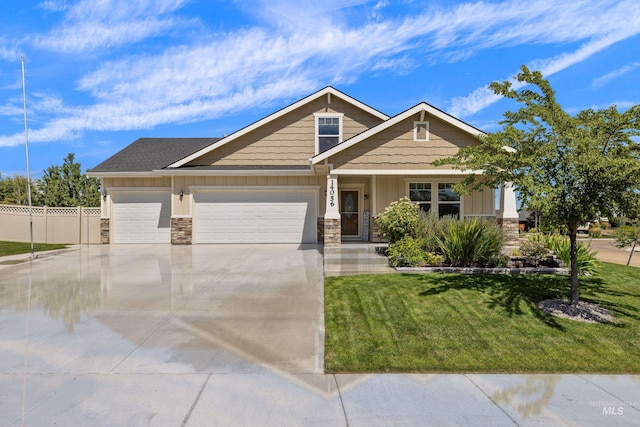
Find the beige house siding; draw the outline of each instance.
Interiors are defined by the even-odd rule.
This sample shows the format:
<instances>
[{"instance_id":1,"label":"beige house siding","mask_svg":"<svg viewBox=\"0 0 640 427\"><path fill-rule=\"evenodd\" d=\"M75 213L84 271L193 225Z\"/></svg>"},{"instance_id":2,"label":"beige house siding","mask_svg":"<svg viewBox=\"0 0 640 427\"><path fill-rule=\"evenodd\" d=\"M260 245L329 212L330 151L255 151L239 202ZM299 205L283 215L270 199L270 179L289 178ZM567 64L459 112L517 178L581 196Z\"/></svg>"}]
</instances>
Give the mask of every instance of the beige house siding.
<instances>
[{"instance_id":1,"label":"beige house siding","mask_svg":"<svg viewBox=\"0 0 640 427\"><path fill-rule=\"evenodd\" d=\"M171 187L171 177L149 177L147 178L103 178L102 182L105 188L109 189L118 187L131 188L140 188L163 187Z\"/></svg>"},{"instance_id":2,"label":"beige house siding","mask_svg":"<svg viewBox=\"0 0 640 427\"><path fill-rule=\"evenodd\" d=\"M414 141L414 122L420 121L420 113L415 115L352 146L332 156L328 161L334 165L334 170L351 169L361 170L376 169L410 170L421 169L433 170L449 168L445 166L435 168L431 163L438 159L450 156L456 153L460 148L480 143L475 137L454 127L432 116L426 115L423 120L429 122L429 141Z\"/></svg>"},{"instance_id":3,"label":"beige house siding","mask_svg":"<svg viewBox=\"0 0 640 427\"><path fill-rule=\"evenodd\" d=\"M318 215L323 217L325 210L324 196L326 187L326 177L316 176L196 176L198 177L191 176L187 177L174 177L173 212L173 216L191 216L192 195L190 189L192 187L258 187L315 186L320 187L318 206ZM182 190L184 199L180 202L179 195Z\"/></svg>"},{"instance_id":4,"label":"beige house siding","mask_svg":"<svg viewBox=\"0 0 640 427\"><path fill-rule=\"evenodd\" d=\"M372 210L372 215L377 215L383 212L391 203L409 195L408 190L408 182L429 182L433 185L440 183L450 183L459 181L459 178L453 178L442 175L438 176L415 176L411 177L401 176L376 176L375 210ZM495 216L495 193L493 189L487 188L487 189L463 196L463 201L464 216Z\"/></svg>"},{"instance_id":5,"label":"beige house siding","mask_svg":"<svg viewBox=\"0 0 640 427\"><path fill-rule=\"evenodd\" d=\"M188 163L188 166L201 165L235 166L258 165L309 165L309 159L315 155L315 122L314 113L343 113L343 141L380 123L380 119L334 96L329 104L328 98L324 96L297 109L282 117L276 119L247 134L240 137Z\"/></svg>"}]
</instances>

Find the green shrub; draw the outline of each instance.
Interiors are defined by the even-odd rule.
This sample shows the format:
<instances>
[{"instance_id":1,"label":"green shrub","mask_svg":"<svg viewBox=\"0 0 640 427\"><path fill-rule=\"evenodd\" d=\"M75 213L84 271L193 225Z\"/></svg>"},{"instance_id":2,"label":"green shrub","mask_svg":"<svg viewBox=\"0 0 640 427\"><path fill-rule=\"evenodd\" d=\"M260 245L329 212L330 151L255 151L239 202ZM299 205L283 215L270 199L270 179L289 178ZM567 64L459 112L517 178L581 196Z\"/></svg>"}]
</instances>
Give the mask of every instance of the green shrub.
<instances>
[{"instance_id":1,"label":"green shrub","mask_svg":"<svg viewBox=\"0 0 640 427\"><path fill-rule=\"evenodd\" d=\"M548 254L549 250L546 242L543 238L541 239L538 234L531 234L527 240L521 243L520 247L520 251L522 255L527 261L529 264L533 264L534 266L538 266L539 262L544 256Z\"/></svg>"},{"instance_id":2,"label":"green shrub","mask_svg":"<svg viewBox=\"0 0 640 427\"><path fill-rule=\"evenodd\" d=\"M507 255L500 253L489 259L487 263L487 267L496 268L502 268L507 267L510 261L510 259Z\"/></svg>"},{"instance_id":3,"label":"green shrub","mask_svg":"<svg viewBox=\"0 0 640 427\"><path fill-rule=\"evenodd\" d=\"M414 237L416 225L420 216L420 210L418 205L412 202L406 196L398 201L392 203L386 208L384 213L380 214L375 220L380 228L381 233L390 244L398 241L406 237Z\"/></svg>"},{"instance_id":4,"label":"green shrub","mask_svg":"<svg viewBox=\"0 0 640 427\"><path fill-rule=\"evenodd\" d=\"M443 240L446 235L450 223L456 220L451 217L439 218L432 213L427 214L421 211L415 229L414 237L420 241L424 252L441 253L441 250L439 242Z\"/></svg>"},{"instance_id":5,"label":"green shrub","mask_svg":"<svg viewBox=\"0 0 640 427\"><path fill-rule=\"evenodd\" d=\"M444 239L440 240L440 248L447 264L454 266L484 266L489 265L492 260L501 253L504 237L503 230L494 222L483 219L474 218L460 221L454 221L450 222Z\"/></svg>"},{"instance_id":6,"label":"green shrub","mask_svg":"<svg viewBox=\"0 0 640 427\"><path fill-rule=\"evenodd\" d=\"M427 254L422 250L420 242L418 240L411 237L405 237L389 245L388 252L389 265L396 267L400 266L415 267L425 265L427 260Z\"/></svg>"},{"instance_id":7,"label":"green shrub","mask_svg":"<svg viewBox=\"0 0 640 427\"><path fill-rule=\"evenodd\" d=\"M597 252L591 250L590 245L586 246L581 242L577 242L577 259L578 275L589 275L595 272L599 268L599 264L596 258ZM548 241L548 245L549 249L553 250L556 254L567 266L571 266L570 259L570 242L569 238L557 235L550 235Z\"/></svg>"},{"instance_id":8,"label":"green shrub","mask_svg":"<svg viewBox=\"0 0 640 427\"><path fill-rule=\"evenodd\" d=\"M425 260L424 265L427 266L439 266L443 264L444 262L444 258L442 255L431 252L427 252L426 254L425 252Z\"/></svg>"}]
</instances>

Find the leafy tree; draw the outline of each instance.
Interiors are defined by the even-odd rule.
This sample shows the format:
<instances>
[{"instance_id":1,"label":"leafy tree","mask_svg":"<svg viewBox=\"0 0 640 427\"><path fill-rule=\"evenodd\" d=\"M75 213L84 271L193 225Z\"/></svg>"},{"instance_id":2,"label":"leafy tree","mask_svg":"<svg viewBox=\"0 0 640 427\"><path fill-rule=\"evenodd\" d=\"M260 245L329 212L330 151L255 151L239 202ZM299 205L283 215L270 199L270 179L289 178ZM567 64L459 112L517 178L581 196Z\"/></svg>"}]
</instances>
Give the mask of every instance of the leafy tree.
<instances>
[{"instance_id":1,"label":"leafy tree","mask_svg":"<svg viewBox=\"0 0 640 427\"><path fill-rule=\"evenodd\" d=\"M516 112L505 112L501 130L481 136L482 144L462 149L454 156L436 162L436 164L450 164L461 170L483 170L481 175L472 174L459 185L458 191L476 189L486 185L496 187L502 182L513 182L518 191L522 204L539 211L545 219L565 228L570 238L571 282L571 303L574 308L579 303L579 290L577 260L577 230L579 226L602 215L622 214L636 204L640 194L640 144L637 138L640 133L640 106L635 106L620 114L615 106L604 109L586 109L573 116L563 110L557 101L553 89L541 73L522 66L516 78L520 87L514 88L511 82L494 82L490 86L495 93L514 100L523 105Z\"/></svg>"},{"instance_id":2,"label":"leafy tree","mask_svg":"<svg viewBox=\"0 0 640 427\"><path fill-rule=\"evenodd\" d=\"M634 253L636 246L640 245L640 221L636 220L634 224L624 225L616 229L613 234L615 239L615 246L621 248L631 246L631 251L626 265L629 265L631 261L633 253Z\"/></svg>"},{"instance_id":3,"label":"leafy tree","mask_svg":"<svg viewBox=\"0 0 640 427\"><path fill-rule=\"evenodd\" d=\"M17 205L21 205L25 206L28 205L27 178L23 176L16 175L16 176L3 178L0 176L0 204ZM34 180L31 183L32 205L39 205L39 197Z\"/></svg>"},{"instance_id":4,"label":"leafy tree","mask_svg":"<svg viewBox=\"0 0 640 427\"><path fill-rule=\"evenodd\" d=\"M48 167L44 172L42 179L38 181L38 187L42 197L43 205L50 206L70 207L79 206L100 206L99 180L96 178L90 178L85 175L81 174L81 167L80 163L75 162L75 157L72 152L65 157L62 166L55 165Z\"/></svg>"}]
</instances>

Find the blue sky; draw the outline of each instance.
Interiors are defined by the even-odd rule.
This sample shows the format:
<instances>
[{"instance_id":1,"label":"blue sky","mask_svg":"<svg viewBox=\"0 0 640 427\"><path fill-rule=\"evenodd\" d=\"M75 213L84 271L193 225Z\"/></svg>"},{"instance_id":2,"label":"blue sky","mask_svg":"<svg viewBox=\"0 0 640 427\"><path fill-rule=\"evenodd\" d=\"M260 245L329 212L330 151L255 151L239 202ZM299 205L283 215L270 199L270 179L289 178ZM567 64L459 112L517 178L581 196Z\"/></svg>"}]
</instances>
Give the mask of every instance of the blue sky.
<instances>
[{"instance_id":1,"label":"blue sky","mask_svg":"<svg viewBox=\"0 0 640 427\"><path fill-rule=\"evenodd\" d=\"M139 137L218 137L232 132L329 84L390 116L425 101L485 131L497 130L502 114L515 105L491 94L486 85L511 78L523 63L548 77L565 109L574 113L586 108L604 108L616 103L622 111L640 102L640 3L636 0L415 1L297 0L214 1L210 0L6 0L0 3L0 171L3 175L26 174L20 56L25 55L30 161L34 178L72 152L85 169L93 167Z\"/></svg>"}]
</instances>

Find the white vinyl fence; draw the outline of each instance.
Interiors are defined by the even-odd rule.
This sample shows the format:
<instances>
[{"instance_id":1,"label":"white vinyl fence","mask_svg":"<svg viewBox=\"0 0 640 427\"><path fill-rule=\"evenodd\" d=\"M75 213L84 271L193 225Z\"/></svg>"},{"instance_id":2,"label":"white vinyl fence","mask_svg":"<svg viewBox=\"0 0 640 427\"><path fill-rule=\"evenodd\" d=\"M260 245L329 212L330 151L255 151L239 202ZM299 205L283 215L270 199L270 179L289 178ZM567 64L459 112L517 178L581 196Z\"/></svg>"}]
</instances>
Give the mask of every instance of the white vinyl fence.
<instances>
[{"instance_id":1,"label":"white vinyl fence","mask_svg":"<svg viewBox=\"0 0 640 427\"><path fill-rule=\"evenodd\" d=\"M87 208L83 207L32 207L33 237L35 243L49 243L80 244L85 243L96 244L100 243L100 207ZM0 205L0 241L30 242L29 206Z\"/></svg>"}]
</instances>

